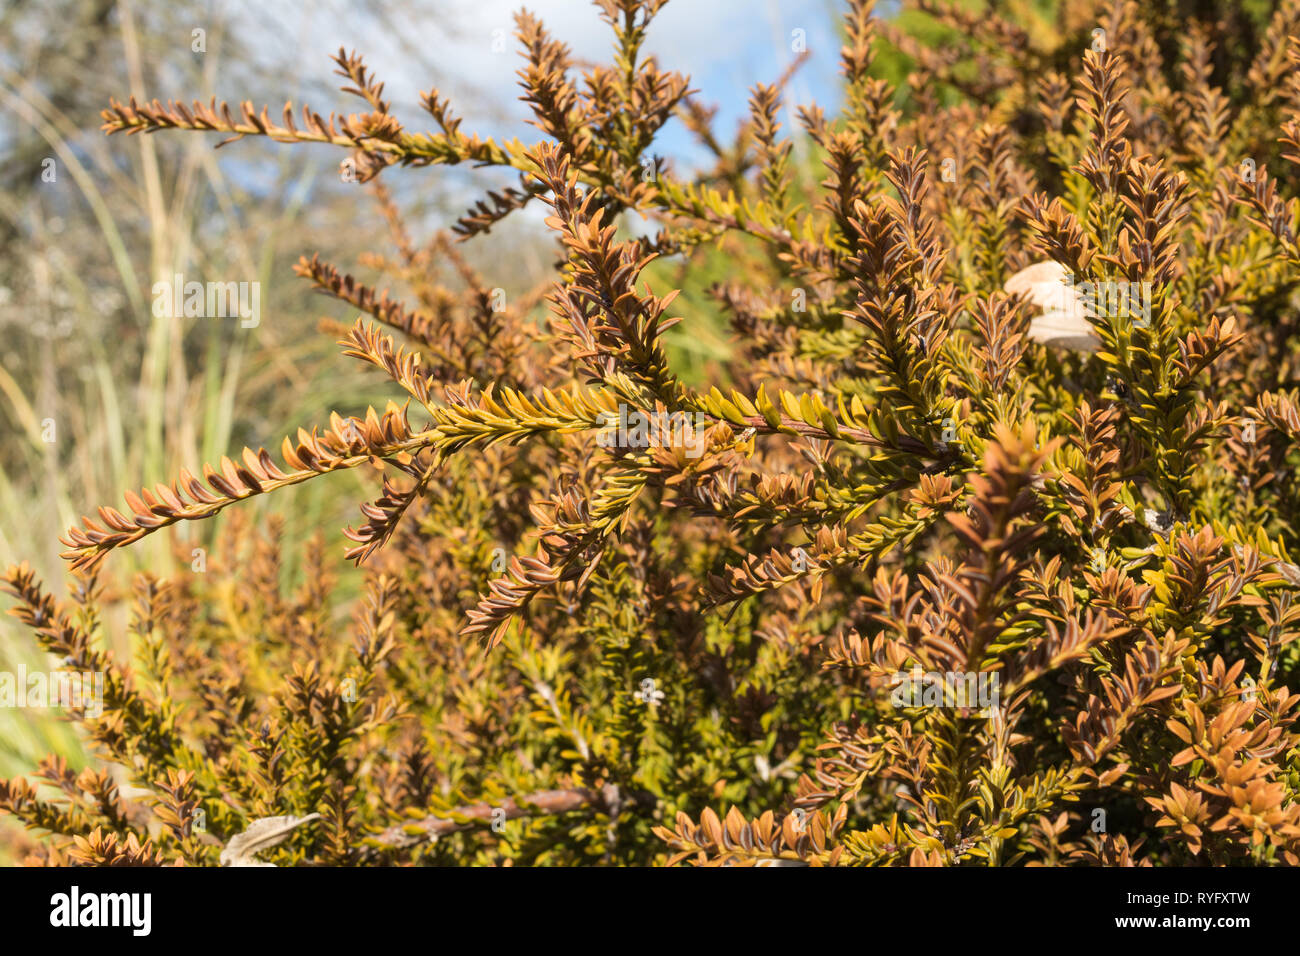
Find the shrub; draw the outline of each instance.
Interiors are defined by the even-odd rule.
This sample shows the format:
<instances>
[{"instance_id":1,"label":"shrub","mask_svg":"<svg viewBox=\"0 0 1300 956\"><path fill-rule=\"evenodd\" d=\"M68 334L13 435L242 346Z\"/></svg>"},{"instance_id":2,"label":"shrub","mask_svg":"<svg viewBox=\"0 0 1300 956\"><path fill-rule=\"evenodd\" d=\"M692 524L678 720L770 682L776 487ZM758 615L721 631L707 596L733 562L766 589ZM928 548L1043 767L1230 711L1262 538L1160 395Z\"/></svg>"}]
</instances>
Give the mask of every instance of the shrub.
<instances>
[{"instance_id":1,"label":"shrub","mask_svg":"<svg viewBox=\"0 0 1300 956\"><path fill-rule=\"evenodd\" d=\"M418 249L381 190L399 256L385 262L418 299L411 307L315 258L297 271L363 315L343 336L344 355L375 365L406 398L286 439L278 461L262 448L138 494L67 531L65 555L78 575L71 607L54 602L25 567L9 570L5 587L46 651L105 677L104 712L85 729L136 790L99 768L77 774L53 757L37 773L58 795L8 781L0 805L49 837L31 849L41 862L214 864L250 826L271 861L288 863L712 863L913 865L1295 863L1300 843L1295 682L1300 571L1287 556L1297 533L1300 412L1293 386L1300 216L1293 162L1300 162L1300 8L1283 3L1262 33L1234 13L1214 23L1170 3L1120 4L1093 18L1061 11L1049 42L996 15L922 5L966 42L945 55L848 4L841 117L804 106L797 118L829 173L807 196L779 121L781 87L756 85L738 142L722 149L686 80L640 52L661 0L599 0L615 38L614 64L575 71L567 49L525 11L517 16L522 85L544 139L530 147L467 135L436 90L422 96L438 132L408 132L357 55L335 58L364 114L272 118L251 105L114 102L104 114L108 133L183 129L341 146L362 181L395 167L475 163L517 171L518 184L488 193L453 228L462 241L541 201L560 246L552 284L513 303L463 262L446 235ZM320 540L305 545L305 581L285 595L279 525L227 524L208 574L136 580L131 630L139 661L130 673L99 649L102 561L112 550L282 487L369 465L386 473L346 556L368 566L349 641L331 622L331 576ZM652 258L728 269L709 291L735 342L710 388L690 384L673 365L673 294L658 296L645 280ZM716 169L676 176L652 151L656 132L676 114L716 150ZM880 29L913 61L905 92L873 73ZM629 211L654 220L653 235L620 228Z\"/></svg>"}]
</instances>

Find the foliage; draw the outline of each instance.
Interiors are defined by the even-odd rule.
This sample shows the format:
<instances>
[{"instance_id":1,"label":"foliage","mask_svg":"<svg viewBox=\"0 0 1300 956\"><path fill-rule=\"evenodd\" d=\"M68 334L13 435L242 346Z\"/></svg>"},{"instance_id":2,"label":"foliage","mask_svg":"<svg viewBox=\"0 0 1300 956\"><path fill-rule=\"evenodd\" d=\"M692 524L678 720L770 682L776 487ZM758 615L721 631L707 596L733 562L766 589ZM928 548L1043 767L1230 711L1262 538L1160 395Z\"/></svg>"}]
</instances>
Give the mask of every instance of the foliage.
<instances>
[{"instance_id":1,"label":"foliage","mask_svg":"<svg viewBox=\"0 0 1300 956\"><path fill-rule=\"evenodd\" d=\"M108 133L183 129L339 146L368 181L395 167L483 163L517 171L518 186L488 195L455 224L462 241L541 201L559 246L555 275L537 294L506 303L442 235L417 250L382 192L400 256L390 264L420 303L410 307L314 258L298 271L364 316L342 334L343 352L384 372L405 398L285 440L278 460L261 448L138 494L67 531L65 556L80 575L71 608L57 605L21 566L5 582L44 649L85 670L105 670L105 712L86 731L136 788L50 760L39 771L57 797L11 780L0 803L46 838L31 852L42 861L214 864L229 840L266 817L321 815L266 852L277 863L1040 865L1295 864L1299 850L1296 565L1300 415L1294 383L1300 163L1300 6L1281 3L1260 38L1230 13L1217 23L1173 3L1070 5L1047 55L996 12L923 6L971 42L981 88L946 106L924 95L953 81L949 59L916 46L908 101L872 70L883 26L863 1L848 4L841 117L807 105L797 115L829 171L811 206L798 203L777 85L754 87L750 122L711 172L679 178L653 152L654 136L673 115L716 144L685 77L663 72L640 49L662 0L599 0L616 40L613 64L576 70L565 47L526 11L517 16L522 85L544 139L531 147L467 135L436 90L422 96L438 132L408 132L359 57L339 51L337 68L368 110L344 116L220 104L111 103ZM306 546L307 580L286 597L277 532L226 524L223 555L206 574L138 580L132 626L139 663L130 673L99 651L99 568L113 549L329 472L373 467L386 474L347 555L369 568L349 641L330 623L330 574L319 541ZM710 292L736 337L721 388L685 382L663 345L674 303L641 280L653 256L691 264L716 244L735 266ZM1082 283L1144 290L1147 307L1092 308L1085 319L1093 350L1048 342L1013 277L1045 259ZM900 675L942 674L944 694L899 702ZM952 680L994 680L993 705L954 698ZM680 423L673 431L623 432L629 412ZM652 236L619 228L629 211L654 220ZM456 289L437 279L442 260L460 275ZM1071 76L1047 67L1072 48ZM1246 65L1242 37L1260 40Z\"/></svg>"}]
</instances>

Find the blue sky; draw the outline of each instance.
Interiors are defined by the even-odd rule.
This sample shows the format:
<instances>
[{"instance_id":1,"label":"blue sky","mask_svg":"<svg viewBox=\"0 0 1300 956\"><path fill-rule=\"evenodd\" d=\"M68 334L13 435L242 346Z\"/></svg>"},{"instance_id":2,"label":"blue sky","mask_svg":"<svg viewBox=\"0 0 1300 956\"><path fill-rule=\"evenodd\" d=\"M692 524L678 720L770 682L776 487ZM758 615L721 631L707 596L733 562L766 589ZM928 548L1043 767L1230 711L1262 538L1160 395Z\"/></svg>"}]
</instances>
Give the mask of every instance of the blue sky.
<instances>
[{"instance_id":1,"label":"blue sky","mask_svg":"<svg viewBox=\"0 0 1300 956\"><path fill-rule=\"evenodd\" d=\"M426 12L407 19L381 11L377 20L346 4L335 10L319 7L309 11L273 4L244 6L236 18L254 28L244 35L266 35L267 17L281 25L267 54L292 61L299 77L320 79L332 69L325 56L341 45L361 51L377 76L383 79L395 112L415 129L431 125L416 105L420 91L437 84L465 119L462 130L533 141L541 134L525 123L529 111L519 100L516 72L521 63L513 33L512 13L524 4L582 59L607 62L612 48L612 33L592 4L578 0L439 0ZM796 55L792 48L793 31L801 29L810 55L788 90L794 102L818 101L830 111L838 102L838 22L843 6L833 0L672 0L651 25L646 48L657 56L662 67L688 73L703 102L720 106L717 130L725 138L736 129L753 83L777 80ZM703 154L676 120L663 132L655 149L676 164L695 165ZM505 52L493 53L494 39L505 38ZM329 104L314 103L319 109L347 105L343 98Z\"/></svg>"}]
</instances>

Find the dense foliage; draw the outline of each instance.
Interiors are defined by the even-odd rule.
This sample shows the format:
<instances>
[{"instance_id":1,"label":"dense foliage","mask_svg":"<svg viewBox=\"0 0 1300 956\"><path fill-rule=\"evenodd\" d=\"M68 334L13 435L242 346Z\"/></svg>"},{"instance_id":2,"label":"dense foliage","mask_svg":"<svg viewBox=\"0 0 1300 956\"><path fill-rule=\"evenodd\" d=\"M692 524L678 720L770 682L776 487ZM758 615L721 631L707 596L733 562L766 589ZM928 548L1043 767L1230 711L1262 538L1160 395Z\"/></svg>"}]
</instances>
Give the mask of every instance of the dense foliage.
<instances>
[{"instance_id":1,"label":"dense foliage","mask_svg":"<svg viewBox=\"0 0 1300 956\"><path fill-rule=\"evenodd\" d=\"M522 85L543 139L532 147L468 136L436 90L422 97L438 131L413 134L398 121L361 58L340 51L336 64L366 113L273 118L250 105L114 102L104 115L108 133L180 129L336 145L366 182L402 167L478 163L518 172L455 224L463 241L529 204L547 203L559 257L552 283L515 302L463 262L450 235L417 246L382 189L396 254L372 259L412 292L409 306L315 258L298 272L363 316L342 332L344 353L385 373L405 400L286 438L278 461L262 448L138 494L67 531L65 556L79 576L71 606L57 604L23 567L9 570L6 587L44 648L80 670L107 672L103 716L84 720L88 735L125 777L48 760L33 783L4 783L0 806L47 836L30 849L40 862L215 864L231 839L265 817L311 817L265 851L278 864L659 862L912 865L1289 863L1300 853L1297 569L1288 556L1300 530L1297 288L1299 284L1300 4L1282 3L1261 28L1242 13L1173 2L1071 4L1032 31L990 11L921 4L958 42L931 48L855 1L845 17L843 110L833 119L811 104L796 113L827 178L806 188L779 123L782 85L756 85L739 140L723 147L684 76L663 72L640 49L662 0L598 0L616 40L613 64L580 68L532 15L518 14ZM259 531L230 514L205 572L137 580L131 628L138 659L130 671L101 651L100 570L112 550L289 485L370 466L384 472L382 491L348 535L367 582L350 632L330 623L331 574L321 539L305 544L306 582L285 587L279 525ZM674 302L644 282L652 258L727 271L704 304L734 333L731 357L702 388L673 368ZM716 153L717 168L683 178L654 155L655 133L676 115ZM885 44L912 64L901 92L872 68ZM631 211L655 223L647 236L622 229Z\"/></svg>"}]
</instances>

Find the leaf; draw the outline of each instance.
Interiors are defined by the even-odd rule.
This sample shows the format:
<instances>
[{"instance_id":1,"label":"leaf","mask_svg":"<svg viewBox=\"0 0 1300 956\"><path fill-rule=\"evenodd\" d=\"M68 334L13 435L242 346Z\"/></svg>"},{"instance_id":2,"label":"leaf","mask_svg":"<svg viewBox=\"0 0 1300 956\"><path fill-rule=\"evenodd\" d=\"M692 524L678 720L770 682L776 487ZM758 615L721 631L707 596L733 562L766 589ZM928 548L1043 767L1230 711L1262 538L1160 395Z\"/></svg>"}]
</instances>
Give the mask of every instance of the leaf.
<instances>
[{"instance_id":1,"label":"leaf","mask_svg":"<svg viewBox=\"0 0 1300 956\"><path fill-rule=\"evenodd\" d=\"M1043 309L1043 313L1033 318L1030 324L1029 337L1050 347L1087 352L1095 351L1100 342L1087 318L1079 291L1065 281L1069 274L1065 267L1050 259L1029 266L1007 279L1003 287L1008 293L1025 295L1031 303Z\"/></svg>"},{"instance_id":2,"label":"leaf","mask_svg":"<svg viewBox=\"0 0 1300 956\"><path fill-rule=\"evenodd\" d=\"M231 838L220 854L220 865L234 867L272 867L276 865L253 859L254 854L278 845L297 827L320 817L320 813L313 813L301 818L291 815L261 818L253 821L244 832Z\"/></svg>"}]
</instances>

